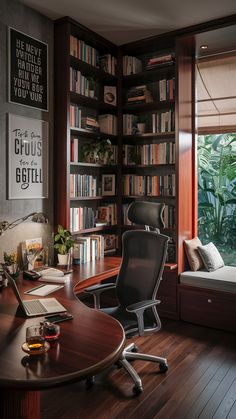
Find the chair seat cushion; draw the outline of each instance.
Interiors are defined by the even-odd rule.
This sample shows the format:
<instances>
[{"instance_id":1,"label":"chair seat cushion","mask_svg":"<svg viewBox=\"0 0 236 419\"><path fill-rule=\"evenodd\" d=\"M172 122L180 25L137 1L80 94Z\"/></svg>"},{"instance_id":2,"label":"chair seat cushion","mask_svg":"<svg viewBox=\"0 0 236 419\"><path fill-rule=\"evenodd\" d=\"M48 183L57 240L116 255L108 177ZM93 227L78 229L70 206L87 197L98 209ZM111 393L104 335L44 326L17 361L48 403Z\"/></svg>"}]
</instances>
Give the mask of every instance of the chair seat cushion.
<instances>
[{"instance_id":1,"label":"chair seat cushion","mask_svg":"<svg viewBox=\"0 0 236 419\"><path fill-rule=\"evenodd\" d=\"M214 271L209 272L205 270L198 271L192 272L194 271L187 271L180 274L180 283L197 287L226 291L231 292L236 292L236 267L230 266L224 266Z\"/></svg>"}]
</instances>

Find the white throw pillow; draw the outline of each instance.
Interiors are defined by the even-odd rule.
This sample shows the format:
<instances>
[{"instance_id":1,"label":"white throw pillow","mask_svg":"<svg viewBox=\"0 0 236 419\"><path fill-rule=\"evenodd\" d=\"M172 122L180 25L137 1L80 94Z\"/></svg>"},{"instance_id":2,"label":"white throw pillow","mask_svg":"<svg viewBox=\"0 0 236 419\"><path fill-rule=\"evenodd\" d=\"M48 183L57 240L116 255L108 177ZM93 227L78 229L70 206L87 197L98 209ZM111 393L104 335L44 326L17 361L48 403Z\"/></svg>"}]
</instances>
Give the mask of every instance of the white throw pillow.
<instances>
[{"instance_id":1,"label":"white throw pillow","mask_svg":"<svg viewBox=\"0 0 236 419\"><path fill-rule=\"evenodd\" d=\"M215 245L211 242L209 244L202 246L198 246L198 248L197 248L202 259L205 267L208 271L213 271L218 269L224 266L224 262L218 250Z\"/></svg>"}]
</instances>

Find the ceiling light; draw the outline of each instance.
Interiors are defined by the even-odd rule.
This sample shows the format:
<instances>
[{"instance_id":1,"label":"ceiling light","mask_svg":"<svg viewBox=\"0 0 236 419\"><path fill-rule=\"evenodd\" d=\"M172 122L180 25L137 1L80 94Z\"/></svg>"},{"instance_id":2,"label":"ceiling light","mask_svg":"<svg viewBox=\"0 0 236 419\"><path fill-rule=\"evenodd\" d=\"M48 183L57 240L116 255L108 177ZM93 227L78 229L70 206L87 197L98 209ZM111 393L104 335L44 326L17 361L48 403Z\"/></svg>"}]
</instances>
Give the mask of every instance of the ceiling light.
<instances>
[{"instance_id":1,"label":"ceiling light","mask_svg":"<svg viewBox=\"0 0 236 419\"><path fill-rule=\"evenodd\" d=\"M208 49L208 45L202 45L201 44L200 49L204 50Z\"/></svg>"}]
</instances>

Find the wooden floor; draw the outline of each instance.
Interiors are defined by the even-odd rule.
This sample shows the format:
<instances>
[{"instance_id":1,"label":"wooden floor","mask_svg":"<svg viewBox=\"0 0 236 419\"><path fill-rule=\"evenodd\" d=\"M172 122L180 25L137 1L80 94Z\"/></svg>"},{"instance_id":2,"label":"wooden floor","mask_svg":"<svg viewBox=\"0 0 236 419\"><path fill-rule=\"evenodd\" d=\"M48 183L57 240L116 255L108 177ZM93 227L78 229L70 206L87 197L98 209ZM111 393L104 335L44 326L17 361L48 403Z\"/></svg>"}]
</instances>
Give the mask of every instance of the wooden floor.
<instances>
[{"instance_id":1,"label":"wooden floor","mask_svg":"<svg viewBox=\"0 0 236 419\"><path fill-rule=\"evenodd\" d=\"M139 361L133 363L143 382L144 392L138 397L133 396L131 380L122 369L112 369L96 377L96 383L92 389L86 391L84 382L79 382L75 384L48 391L42 392L42 419L129 419L184 419L202 418L200 419L221 418L236 419L236 335L226 333L181 322L169 321L164 323L161 331L149 337L135 339L141 351L167 357L169 365L168 373L160 374L156 365Z\"/></svg>"}]
</instances>

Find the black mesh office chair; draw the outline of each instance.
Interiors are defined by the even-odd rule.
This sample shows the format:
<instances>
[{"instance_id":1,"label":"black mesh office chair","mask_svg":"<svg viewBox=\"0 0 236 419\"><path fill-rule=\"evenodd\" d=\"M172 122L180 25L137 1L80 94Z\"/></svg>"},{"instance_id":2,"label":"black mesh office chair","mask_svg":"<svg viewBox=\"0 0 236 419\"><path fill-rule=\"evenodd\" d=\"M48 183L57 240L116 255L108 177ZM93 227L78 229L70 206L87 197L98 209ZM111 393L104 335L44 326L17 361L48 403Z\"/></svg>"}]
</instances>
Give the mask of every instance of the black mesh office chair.
<instances>
[{"instance_id":1,"label":"black mesh office chair","mask_svg":"<svg viewBox=\"0 0 236 419\"><path fill-rule=\"evenodd\" d=\"M146 230L138 230L128 231L124 233L122 238L123 248L123 256L120 271L115 284L105 284L92 286L85 291L92 294L94 298L95 308L100 309L100 296L103 291L110 289L115 288L119 304L117 307L107 308L102 310L117 319L123 326L127 337L138 335L142 336L147 333L158 331L161 327L161 323L156 308L160 301L156 299L156 294L161 280L167 252L168 238L164 235L160 234L159 228L164 227L163 216L164 204L137 201L131 204L128 210L128 217L132 223L146 226ZM146 354L138 353L138 349L132 342L123 352L119 362L131 376L135 384L134 391L137 395L142 392L142 382L136 371L128 361L136 359L155 362L159 363L159 368L161 372L166 372L168 368L167 359ZM150 228L156 230L150 232Z\"/></svg>"}]
</instances>

